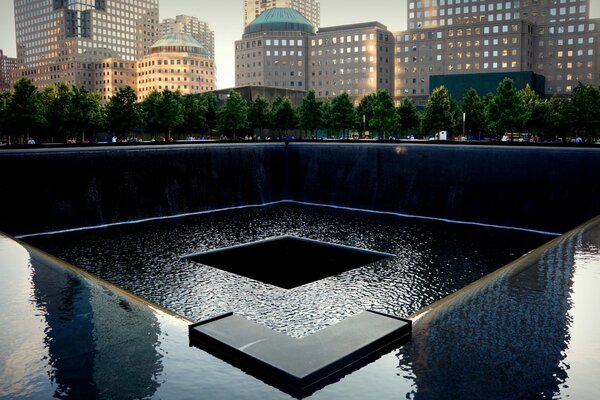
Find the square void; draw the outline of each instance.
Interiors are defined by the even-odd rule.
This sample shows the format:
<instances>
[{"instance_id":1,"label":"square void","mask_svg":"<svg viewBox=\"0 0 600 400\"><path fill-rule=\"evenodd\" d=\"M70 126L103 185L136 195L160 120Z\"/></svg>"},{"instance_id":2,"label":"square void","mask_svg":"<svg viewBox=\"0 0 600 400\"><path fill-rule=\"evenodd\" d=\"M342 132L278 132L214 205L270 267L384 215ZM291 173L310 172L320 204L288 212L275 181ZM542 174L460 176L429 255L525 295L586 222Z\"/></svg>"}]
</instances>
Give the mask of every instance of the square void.
<instances>
[{"instance_id":1,"label":"square void","mask_svg":"<svg viewBox=\"0 0 600 400\"><path fill-rule=\"evenodd\" d=\"M285 236L217 250L186 256L190 260L207 265L283 288L289 289L331 276L392 256L391 254L383 253L289 236Z\"/></svg>"}]
</instances>

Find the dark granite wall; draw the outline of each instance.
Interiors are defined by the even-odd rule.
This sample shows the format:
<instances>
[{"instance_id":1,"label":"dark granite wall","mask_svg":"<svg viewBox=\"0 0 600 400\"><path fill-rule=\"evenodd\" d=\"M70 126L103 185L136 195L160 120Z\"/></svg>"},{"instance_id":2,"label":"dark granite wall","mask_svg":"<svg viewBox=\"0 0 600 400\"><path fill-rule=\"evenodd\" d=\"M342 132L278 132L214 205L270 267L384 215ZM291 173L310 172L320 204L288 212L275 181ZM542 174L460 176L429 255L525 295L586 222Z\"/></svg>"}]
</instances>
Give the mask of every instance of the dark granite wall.
<instances>
[{"instance_id":1,"label":"dark granite wall","mask_svg":"<svg viewBox=\"0 0 600 400\"><path fill-rule=\"evenodd\" d=\"M209 146L166 146L122 148L98 148L81 151L52 149L17 153L0 152L0 169L3 173L3 187L0 199L0 230L15 235L134 220L251 204L260 204L279 200L283 197L284 177L284 145L248 146L213 145Z\"/></svg>"},{"instance_id":2,"label":"dark granite wall","mask_svg":"<svg viewBox=\"0 0 600 400\"><path fill-rule=\"evenodd\" d=\"M297 144L289 147L288 162L290 171L290 195L294 200L451 219L526 228L554 232L563 232L600 214L600 180L597 176L600 165L600 149L508 146L420 145L368 145L364 144L328 145Z\"/></svg>"},{"instance_id":3,"label":"dark granite wall","mask_svg":"<svg viewBox=\"0 0 600 400\"><path fill-rule=\"evenodd\" d=\"M528 228L556 232L563 232L600 214L600 181L597 177L600 160L600 149L572 148L441 145L306 143L268 144L120 147L84 149L37 149L0 151L0 170L3 174L0 198L0 230L15 235L94 225L283 200L293 200Z\"/></svg>"}]
</instances>

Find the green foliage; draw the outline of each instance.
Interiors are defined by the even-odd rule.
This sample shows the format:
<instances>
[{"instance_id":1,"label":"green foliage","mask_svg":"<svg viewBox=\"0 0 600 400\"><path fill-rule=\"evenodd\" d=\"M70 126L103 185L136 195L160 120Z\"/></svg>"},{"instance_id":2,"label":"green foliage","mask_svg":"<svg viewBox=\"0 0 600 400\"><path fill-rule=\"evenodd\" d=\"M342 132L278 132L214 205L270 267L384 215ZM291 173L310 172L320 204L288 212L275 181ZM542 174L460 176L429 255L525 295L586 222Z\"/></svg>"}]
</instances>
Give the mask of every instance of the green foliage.
<instances>
[{"instance_id":1,"label":"green foliage","mask_svg":"<svg viewBox=\"0 0 600 400\"><path fill-rule=\"evenodd\" d=\"M282 130L286 132L291 129L295 129L298 124L298 119L294 108L290 99L287 97L277 97L274 101L271 108L271 126L279 131L280 138Z\"/></svg>"},{"instance_id":2,"label":"green foliage","mask_svg":"<svg viewBox=\"0 0 600 400\"><path fill-rule=\"evenodd\" d=\"M373 117L373 106L375 101L376 95L375 93L371 93L364 96L361 100L359 104L356 109L356 129L362 132L363 137L367 131L371 131L372 129L370 122Z\"/></svg>"},{"instance_id":3,"label":"green foliage","mask_svg":"<svg viewBox=\"0 0 600 400\"><path fill-rule=\"evenodd\" d=\"M508 132L520 132L523 130L528 117L527 109L521 97L515 90L512 79L506 78L499 85L496 94L489 102L486 109L488 123L490 130L498 135Z\"/></svg>"},{"instance_id":4,"label":"green foliage","mask_svg":"<svg viewBox=\"0 0 600 400\"><path fill-rule=\"evenodd\" d=\"M386 137L386 133L397 131L399 128L399 116L396 112L395 106L392 97L384 90L378 90L375 96L372 109L373 109L373 115L370 121L370 125L380 133L379 138L384 140Z\"/></svg>"},{"instance_id":5,"label":"green foliage","mask_svg":"<svg viewBox=\"0 0 600 400\"><path fill-rule=\"evenodd\" d=\"M592 85L579 82L568 98L563 105L562 110L562 114L564 119L570 122L570 131L575 135L584 137L587 141L593 136L598 135L600 128L600 91Z\"/></svg>"},{"instance_id":6,"label":"green foliage","mask_svg":"<svg viewBox=\"0 0 600 400\"><path fill-rule=\"evenodd\" d=\"M306 131L308 131L312 133L321 127L322 121L321 106L321 102L316 99L314 90L310 90L300 106L298 111L300 127Z\"/></svg>"},{"instance_id":7,"label":"green foliage","mask_svg":"<svg viewBox=\"0 0 600 400\"><path fill-rule=\"evenodd\" d=\"M67 119L69 124L72 128L73 132L81 132L81 142L86 140L85 135L86 129L91 134L95 129L101 125L101 111L99 94L91 92L82 86L72 88L71 104L67 113Z\"/></svg>"},{"instance_id":8,"label":"green foliage","mask_svg":"<svg viewBox=\"0 0 600 400\"><path fill-rule=\"evenodd\" d=\"M330 122L333 129L337 132L342 132L342 138L344 138L346 133L354 127L356 116L354 107L351 102L348 94L344 92L336 96L331 102L330 117Z\"/></svg>"},{"instance_id":9,"label":"green foliage","mask_svg":"<svg viewBox=\"0 0 600 400\"><path fill-rule=\"evenodd\" d=\"M225 103L218 111L218 128L225 133L232 132L234 141L236 138L236 133L241 130L245 129L247 127L248 107L246 102L238 92L231 90Z\"/></svg>"},{"instance_id":10,"label":"green foliage","mask_svg":"<svg viewBox=\"0 0 600 400\"><path fill-rule=\"evenodd\" d=\"M10 133L9 124L9 107L12 96L12 92L6 91L0 91L0 134L4 135L8 135Z\"/></svg>"},{"instance_id":11,"label":"green foliage","mask_svg":"<svg viewBox=\"0 0 600 400\"><path fill-rule=\"evenodd\" d=\"M183 96L182 106L183 104L183 121L182 126L183 130L189 133L197 132L201 131L206 124L206 114L207 110L204 104L201 100L200 97L194 94L187 94Z\"/></svg>"},{"instance_id":12,"label":"green foliage","mask_svg":"<svg viewBox=\"0 0 600 400\"><path fill-rule=\"evenodd\" d=\"M28 136L31 134L36 134L37 129L47 125L47 121L44 116L45 112L41 94L28 78L22 78L14 84L14 92L12 96L8 107L9 121L9 125L13 131Z\"/></svg>"},{"instance_id":13,"label":"green foliage","mask_svg":"<svg viewBox=\"0 0 600 400\"><path fill-rule=\"evenodd\" d=\"M270 122L270 105L268 101L262 96L258 96L251 105L249 111L248 117L249 127L252 129L259 129L262 136L263 129L268 127Z\"/></svg>"},{"instance_id":14,"label":"green foliage","mask_svg":"<svg viewBox=\"0 0 600 400\"><path fill-rule=\"evenodd\" d=\"M167 133L167 140L171 140L171 133L172 129L183 124L184 120L184 111L183 100L180 92L175 90L175 92L165 89L161 94L160 100L158 104L158 127Z\"/></svg>"},{"instance_id":15,"label":"green foliage","mask_svg":"<svg viewBox=\"0 0 600 400\"><path fill-rule=\"evenodd\" d=\"M404 136L408 135L408 132L419 129L420 124L420 120L419 113L410 98L404 97L399 106L396 110L398 114L399 118L399 123L398 128Z\"/></svg>"},{"instance_id":16,"label":"green foliage","mask_svg":"<svg viewBox=\"0 0 600 400\"><path fill-rule=\"evenodd\" d=\"M428 100L423 117L423 131L436 133L443 130L449 131L456 124L456 108L447 90L444 86L435 89Z\"/></svg>"},{"instance_id":17,"label":"green foliage","mask_svg":"<svg viewBox=\"0 0 600 400\"><path fill-rule=\"evenodd\" d=\"M332 105L331 100L325 99L321 105L321 110L322 120L321 127L326 130L328 138L330 133L334 128L334 122L332 116L332 111L331 113Z\"/></svg>"},{"instance_id":18,"label":"green foliage","mask_svg":"<svg viewBox=\"0 0 600 400\"><path fill-rule=\"evenodd\" d=\"M465 118L465 131L468 133L482 133L485 129L485 118L484 105L482 100L477 92L474 88L470 88L463 97L462 102L462 112Z\"/></svg>"},{"instance_id":19,"label":"green foliage","mask_svg":"<svg viewBox=\"0 0 600 400\"><path fill-rule=\"evenodd\" d=\"M141 110L137 102L137 97L133 89L129 85L119 89L115 95L111 96L103 111L105 124L109 131L117 135L126 135L129 130L140 123Z\"/></svg>"},{"instance_id":20,"label":"green foliage","mask_svg":"<svg viewBox=\"0 0 600 400\"><path fill-rule=\"evenodd\" d=\"M209 137L213 136L212 135L212 131L217 128L217 124L218 104L217 98L213 92L206 92L201 95L201 104L205 107L206 111L205 116L205 125L209 133Z\"/></svg>"}]
</instances>

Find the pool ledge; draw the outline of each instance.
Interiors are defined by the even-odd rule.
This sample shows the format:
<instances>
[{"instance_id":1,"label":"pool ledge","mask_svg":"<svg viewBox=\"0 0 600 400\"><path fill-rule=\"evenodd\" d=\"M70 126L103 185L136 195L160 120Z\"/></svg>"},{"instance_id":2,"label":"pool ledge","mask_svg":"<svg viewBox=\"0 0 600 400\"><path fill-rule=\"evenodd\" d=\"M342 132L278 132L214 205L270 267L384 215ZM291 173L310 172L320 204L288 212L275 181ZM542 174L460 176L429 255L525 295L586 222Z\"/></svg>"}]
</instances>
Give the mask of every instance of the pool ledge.
<instances>
[{"instance_id":1,"label":"pool ledge","mask_svg":"<svg viewBox=\"0 0 600 400\"><path fill-rule=\"evenodd\" d=\"M189 326L190 344L210 352L255 376L292 395L303 397L380 356L410 339L412 321L368 310L300 339L291 337L232 313L226 314Z\"/></svg>"}]
</instances>

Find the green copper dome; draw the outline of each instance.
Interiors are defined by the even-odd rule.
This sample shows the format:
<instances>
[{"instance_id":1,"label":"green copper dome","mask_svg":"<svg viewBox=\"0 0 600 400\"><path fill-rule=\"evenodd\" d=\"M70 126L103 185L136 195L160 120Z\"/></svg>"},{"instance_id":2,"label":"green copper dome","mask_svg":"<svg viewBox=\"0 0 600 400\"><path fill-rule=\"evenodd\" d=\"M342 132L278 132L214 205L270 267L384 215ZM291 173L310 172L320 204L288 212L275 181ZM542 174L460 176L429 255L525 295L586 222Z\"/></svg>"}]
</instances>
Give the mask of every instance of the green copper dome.
<instances>
[{"instance_id":1,"label":"green copper dome","mask_svg":"<svg viewBox=\"0 0 600 400\"><path fill-rule=\"evenodd\" d=\"M177 32L175 33L169 33L165 34L150 47L150 53L152 54L162 52L185 52L208 55L209 54L205 47L196 40L191 34Z\"/></svg>"},{"instance_id":2,"label":"green copper dome","mask_svg":"<svg viewBox=\"0 0 600 400\"><path fill-rule=\"evenodd\" d=\"M244 34L248 34L266 31L299 31L309 33L314 33L315 29L307 19L300 13L294 9L286 8L269 8L261 13L257 18L247 25L244 31Z\"/></svg>"}]
</instances>

